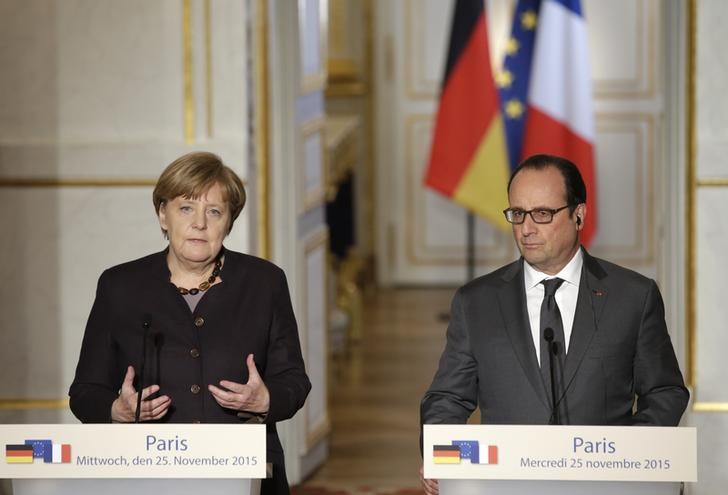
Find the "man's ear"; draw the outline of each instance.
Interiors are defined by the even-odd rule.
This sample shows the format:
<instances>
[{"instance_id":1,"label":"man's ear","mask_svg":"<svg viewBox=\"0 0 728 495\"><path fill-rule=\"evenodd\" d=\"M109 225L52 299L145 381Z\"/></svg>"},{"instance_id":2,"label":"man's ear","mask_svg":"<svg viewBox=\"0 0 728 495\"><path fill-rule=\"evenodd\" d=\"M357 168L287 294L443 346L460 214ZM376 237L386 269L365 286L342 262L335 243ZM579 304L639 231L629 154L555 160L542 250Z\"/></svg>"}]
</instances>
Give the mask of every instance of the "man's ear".
<instances>
[{"instance_id":1,"label":"man's ear","mask_svg":"<svg viewBox=\"0 0 728 495\"><path fill-rule=\"evenodd\" d=\"M583 202L577 206L575 210L576 219L575 220L577 230L583 229L584 224L584 220L587 213L586 206Z\"/></svg>"}]
</instances>

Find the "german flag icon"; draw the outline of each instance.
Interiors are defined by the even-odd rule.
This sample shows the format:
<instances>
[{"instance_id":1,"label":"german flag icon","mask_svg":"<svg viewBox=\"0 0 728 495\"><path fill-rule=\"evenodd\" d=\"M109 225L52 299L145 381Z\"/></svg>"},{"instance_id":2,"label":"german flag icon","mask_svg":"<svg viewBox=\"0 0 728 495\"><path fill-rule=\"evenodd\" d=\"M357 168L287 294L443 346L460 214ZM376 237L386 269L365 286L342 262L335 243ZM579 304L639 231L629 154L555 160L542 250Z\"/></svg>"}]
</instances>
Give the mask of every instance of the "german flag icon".
<instances>
[{"instance_id":1,"label":"german flag icon","mask_svg":"<svg viewBox=\"0 0 728 495\"><path fill-rule=\"evenodd\" d=\"M435 464L459 464L461 460L460 453L461 455L461 450L460 446L452 445L433 445L433 460Z\"/></svg>"},{"instance_id":2,"label":"german flag icon","mask_svg":"<svg viewBox=\"0 0 728 495\"><path fill-rule=\"evenodd\" d=\"M33 449L32 445L16 444L6 444L6 463L33 463Z\"/></svg>"}]
</instances>

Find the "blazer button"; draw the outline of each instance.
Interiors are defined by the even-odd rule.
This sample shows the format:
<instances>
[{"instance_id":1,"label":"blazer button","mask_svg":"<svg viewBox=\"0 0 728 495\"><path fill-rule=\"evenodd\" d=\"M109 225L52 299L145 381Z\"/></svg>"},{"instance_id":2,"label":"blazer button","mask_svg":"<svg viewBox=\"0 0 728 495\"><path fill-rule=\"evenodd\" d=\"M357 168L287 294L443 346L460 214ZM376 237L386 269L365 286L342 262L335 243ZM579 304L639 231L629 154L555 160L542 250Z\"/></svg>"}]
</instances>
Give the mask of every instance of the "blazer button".
<instances>
[{"instance_id":1,"label":"blazer button","mask_svg":"<svg viewBox=\"0 0 728 495\"><path fill-rule=\"evenodd\" d=\"M190 388L191 393L196 394L198 394L200 391L200 386L197 384L192 384Z\"/></svg>"},{"instance_id":2,"label":"blazer button","mask_svg":"<svg viewBox=\"0 0 728 495\"><path fill-rule=\"evenodd\" d=\"M192 358L198 358L200 355L200 353L198 349L194 348L190 350L190 354Z\"/></svg>"},{"instance_id":3,"label":"blazer button","mask_svg":"<svg viewBox=\"0 0 728 495\"><path fill-rule=\"evenodd\" d=\"M199 328L203 326L205 321L203 317L199 316L197 317L196 317L194 321L194 325Z\"/></svg>"}]
</instances>

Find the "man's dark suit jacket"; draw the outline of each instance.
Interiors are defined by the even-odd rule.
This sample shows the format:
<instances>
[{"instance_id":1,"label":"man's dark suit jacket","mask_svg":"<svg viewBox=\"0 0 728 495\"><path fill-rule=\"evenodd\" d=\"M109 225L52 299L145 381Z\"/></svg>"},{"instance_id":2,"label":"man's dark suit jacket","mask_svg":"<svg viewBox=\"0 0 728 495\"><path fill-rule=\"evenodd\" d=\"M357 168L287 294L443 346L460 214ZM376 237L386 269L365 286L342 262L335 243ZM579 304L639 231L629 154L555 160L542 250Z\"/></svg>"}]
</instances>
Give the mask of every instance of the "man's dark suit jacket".
<instances>
[{"instance_id":1,"label":"man's dark suit jacket","mask_svg":"<svg viewBox=\"0 0 728 495\"><path fill-rule=\"evenodd\" d=\"M108 269L100 276L95 300L87 325L74 381L70 388L70 406L75 416L85 423L110 423L111 404L118 396L128 364L139 374L145 322L151 323L147 335L147 355L143 385L160 384L160 393L171 396L172 406L160 422L181 423L240 423L250 419L218 405L207 389L207 384L218 384L222 379L245 383L249 380L245 358L252 352L258 370L270 394L270 407L266 417L268 461L273 463L274 477L282 475L285 484L283 452L274 423L293 416L303 405L311 386L304 367L296 325L285 276L279 268L265 260L226 250L219 284L212 286L203 296L193 313L171 282L164 251Z\"/></svg>"},{"instance_id":2,"label":"man's dark suit jacket","mask_svg":"<svg viewBox=\"0 0 728 495\"><path fill-rule=\"evenodd\" d=\"M565 395L560 398L563 424L590 425L677 425L689 399L666 326L662 298L654 281L627 269L592 257L583 249L584 260L573 327L564 366ZM433 381L421 404L421 424L463 424L478 405L481 412L481 422L492 424L548 424L551 415L550 396L541 375L528 319L524 281L523 258L494 272L476 279L459 289L453 299L446 346Z\"/></svg>"}]
</instances>

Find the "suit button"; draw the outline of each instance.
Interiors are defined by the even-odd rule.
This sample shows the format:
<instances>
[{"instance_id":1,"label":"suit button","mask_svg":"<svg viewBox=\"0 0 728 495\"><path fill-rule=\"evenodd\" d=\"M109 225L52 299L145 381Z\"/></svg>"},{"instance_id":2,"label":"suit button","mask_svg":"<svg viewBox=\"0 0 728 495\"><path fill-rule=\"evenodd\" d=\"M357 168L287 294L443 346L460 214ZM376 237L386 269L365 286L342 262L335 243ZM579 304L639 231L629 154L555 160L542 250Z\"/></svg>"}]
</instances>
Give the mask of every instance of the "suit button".
<instances>
[{"instance_id":1,"label":"suit button","mask_svg":"<svg viewBox=\"0 0 728 495\"><path fill-rule=\"evenodd\" d=\"M194 325L199 328L203 326L205 321L203 317L199 316L197 317L196 317L194 321Z\"/></svg>"},{"instance_id":2,"label":"suit button","mask_svg":"<svg viewBox=\"0 0 728 495\"><path fill-rule=\"evenodd\" d=\"M196 419L191 422L195 424L200 424L201 422L202 421Z\"/></svg>"},{"instance_id":3,"label":"suit button","mask_svg":"<svg viewBox=\"0 0 728 495\"><path fill-rule=\"evenodd\" d=\"M200 353L198 349L194 348L190 350L190 354L192 358L198 358L200 355Z\"/></svg>"},{"instance_id":4,"label":"suit button","mask_svg":"<svg viewBox=\"0 0 728 495\"><path fill-rule=\"evenodd\" d=\"M198 394L200 391L200 386L197 384L192 384L190 388L191 393L196 394Z\"/></svg>"}]
</instances>

